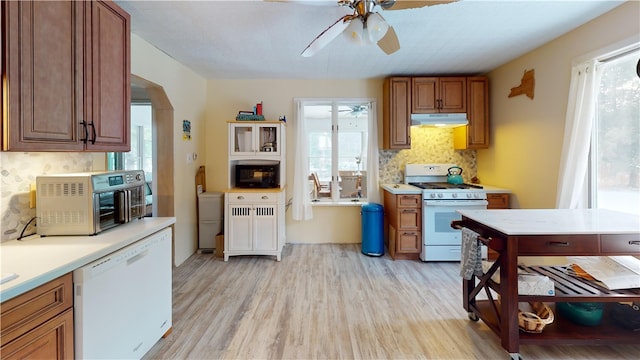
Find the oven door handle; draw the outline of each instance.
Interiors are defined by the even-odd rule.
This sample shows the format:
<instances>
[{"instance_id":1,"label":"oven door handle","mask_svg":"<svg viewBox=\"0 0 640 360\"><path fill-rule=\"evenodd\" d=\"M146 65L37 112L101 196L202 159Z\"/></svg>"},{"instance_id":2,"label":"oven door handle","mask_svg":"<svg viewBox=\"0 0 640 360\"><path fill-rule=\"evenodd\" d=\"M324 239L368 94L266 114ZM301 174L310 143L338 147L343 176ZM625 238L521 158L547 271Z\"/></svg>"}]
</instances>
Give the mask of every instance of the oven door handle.
<instances>
[{"instance_id":1,"label":"oven door handle","mask_svg":"<svg viewBox=\"0 0 640 360\"><path fill-rule=\"evenodd\" d=\"M456 207L460 207L460 208L468 206L488 206L488 200L424 200L423 205L426 206L439 206Z\"/></svg>"}]
</instances>

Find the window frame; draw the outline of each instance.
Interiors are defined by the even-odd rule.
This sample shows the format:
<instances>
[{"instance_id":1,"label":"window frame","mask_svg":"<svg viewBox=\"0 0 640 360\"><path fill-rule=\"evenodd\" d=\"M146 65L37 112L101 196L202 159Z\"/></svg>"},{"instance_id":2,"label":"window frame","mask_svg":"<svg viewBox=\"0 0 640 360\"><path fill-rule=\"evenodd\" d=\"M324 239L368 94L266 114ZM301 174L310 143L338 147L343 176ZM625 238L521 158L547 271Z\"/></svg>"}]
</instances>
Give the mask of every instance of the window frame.
<instances>
[{"instance_id":1,"label":"window frame","mask_svg":"<svg viewBox=\"0 0 640 360\"><path fill-rule=\"evenodd\" d=\"M366 105L370 107L375 103L375 99L369 98L317 98L315 99L300 99L302 107L306 110L306 106L331 106L331 178L330 183L331 195L328 197L315 197L311 196L311 203L313 206L355 205L360 205L369 201L369 194L371 193L366 187L366 183L361 183L365 189L366 195L359 197L340 198L340 181L339 177L340 167L340 143L339 138L340 132L339 119L339 110L340 106L349 106ZM366 132L367 136L361 135L362 158L360 159L359 171L367 171L367 163L370 151L367 139L371 131L371 127L376 125L376 119L373 118L372 111L367 111L366 120L367 127ZM303 141L308 141L311 133L307 122L306 126L307 130ZM311 165L311 147L305 157L308 165ZM305 114L303 117L303 121L309 121ZM313 173L311 169L308 170Z\"/></svg>"},{"instance_id":2,"label":"window frame","mask_svg":"<svg viewBox=\"0 0 640 360\"><path fill-rule=\"evenodd\" d=\"M599 101L596 101L593 105L595 108L591 133L591 139L588 158L587 187L587 203L589 208L600 208L599 199L599 160L600 146L599 125L602 120L600 116L600 110ZM623 57L640 53L640 42L633 45L624 47L616 51L610 52L606 55L596 57L599 66L604 66L607 62L616 60ZM596 85L600 89L602 80ZM637 62L640 63L640 55ZM640 74L636 75L640 78Z\"/></svg>"}]
</instances>

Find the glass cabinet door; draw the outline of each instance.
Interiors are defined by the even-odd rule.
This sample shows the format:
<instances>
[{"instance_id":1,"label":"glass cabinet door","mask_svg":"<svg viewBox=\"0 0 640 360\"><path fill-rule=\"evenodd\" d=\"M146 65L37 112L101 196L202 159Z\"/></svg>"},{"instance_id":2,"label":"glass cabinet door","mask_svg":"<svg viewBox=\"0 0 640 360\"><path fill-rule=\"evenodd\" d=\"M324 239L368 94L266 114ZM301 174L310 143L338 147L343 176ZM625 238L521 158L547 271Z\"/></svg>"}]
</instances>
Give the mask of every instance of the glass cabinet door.
<instances>
[{"instance_id":1,"label":"glass cabinet door","mask_svg":"<svg viewBox=\"0 0 640 360\"><path fill-rule=\"evenodd\" d=\"M280 129L279 124L251 124L231 124L230 139L230 156L252 156L259 155L263 156L280 155Z\"/></svg>"},{"instance_id":2,"label":"glass cabinet door","mask_svg":"<svg viewBox=\"0 0 640 360\"><path fill-rule=\"evenodd\" d=\"M230 138L230 155L252 155L255 153L254 138L254 126L250 124L245 125L243 124L231 124Z\"/></svg>"},{"instance_id":3,"label":"glass cabinet door","mask_svg":"<svg viewBox=\"0 0 640 360\"><path fill-rule=\"evenodd\" d=\"M257 143L256 150L262 155L280 155L280 136L279 125L275 124L261 124L256 126L257 130Z\"/></svg>"}]
</instances>

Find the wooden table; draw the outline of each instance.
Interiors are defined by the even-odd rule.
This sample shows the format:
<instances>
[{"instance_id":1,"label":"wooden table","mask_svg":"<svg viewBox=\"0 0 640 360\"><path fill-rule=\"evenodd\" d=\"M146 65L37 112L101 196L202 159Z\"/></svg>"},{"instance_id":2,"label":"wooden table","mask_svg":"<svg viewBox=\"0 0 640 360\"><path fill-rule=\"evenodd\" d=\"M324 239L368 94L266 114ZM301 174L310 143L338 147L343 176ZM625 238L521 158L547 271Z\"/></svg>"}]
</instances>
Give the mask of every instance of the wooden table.
<instances>
[{"instance_id":1,"label":"wooden table","mask_svg":"<svg viewBox=\"0 0 640 360\"><path fill-rule=\"evenodd\" d=\"M518 330L518 302L607 302L640 301L640 288L613 291L589 281L566 275L563 266L520 266L525 270L546 275L554 281L556 296L519 295L517 286L518 256L559 256L640 255L640 218L634 215L599 209L570 210L566 209L548 210L461 210L462 220L453 222L451 227L458 228L465 227L479 233L479 240L499 254L494 266L482 276L463 281L463 304L472 320L482 319L501 339L502 346L514 359L519 358L519 344L597 344L640 343L640 333L624 329L608 318L606 309L601 325L593 327L579 326L556 314L554 322L546 326L541 333L526 333ZM484 290L489 300L476 299L477 295ZM490 278L498 270L500 275L500 284ZM493 297L492 293L498 293L499 301Z\"/></svg>"}]
</instances>

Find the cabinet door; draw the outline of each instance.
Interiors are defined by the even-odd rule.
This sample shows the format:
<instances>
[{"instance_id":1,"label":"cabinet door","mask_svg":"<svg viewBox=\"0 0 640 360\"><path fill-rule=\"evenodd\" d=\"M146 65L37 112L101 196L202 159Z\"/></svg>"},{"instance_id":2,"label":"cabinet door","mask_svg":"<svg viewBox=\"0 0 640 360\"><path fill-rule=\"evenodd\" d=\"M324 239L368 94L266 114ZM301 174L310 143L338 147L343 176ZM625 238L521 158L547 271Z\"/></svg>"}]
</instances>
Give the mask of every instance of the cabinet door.
<instances>
[{"instance_id":1,"label":"cabinet door","mask_svg":"<svg viewBox=\"0 0 640 360\"><path fill-rule=\"evenodd\" d=\"M398 208L398 226L399 230L420 230L421 226L421 209L417 208Z\"/></svg>"},{"instance_id":2,"label":"cabinet door","mask_svg":"<svg viewBox=\"0 0 640 360\"><path fill-rule=\"evenodd\" d=\"M256 153L262 156L279 156L281 151L280 146L280 124L260 124L256 126L256 143L255 145Z\"/></svg>"},{"instance_id":3,"label":"cabinet door","mask_svg":"<svg viewBox=\"0 0 640 360\"><path fill-rule=\"evenodd\" d=\"M411 101L411 79L408 77L399 77L397 78L389 78L385 80L383 88L383 149L411 149L410 129Z\"/></svg>"},{"instance_id":4,"label":"cabinet door","mask_svg":"<svg viewBox=\"0 0 640 360\"><path fill-rule=\"evenodd\" d=\"M410 231L398 230L398 236L397 253L419 253L421 249L421 243L422 239L420 231Z\"/></svg>"},{"instance_id":5,"label":"cabinet door","mask_svg":"<svg viewBox=\"0 0 640 360\"><path fill-rule=\"evenodd\" d=\"M488 202L487 209L508 209L509 207L510 194L506 193L492 193L487 195L487 200Z\"/></svg>"},{"instance_id":6,"label":"cabinet door","mask_svg":"<svg viewBox=\"0 0 640 360\"><path fill-rule=\"evenodd\" d=\"M489 101L488 80L484 77L474 77L468 79L468 105L469 103L468 112L469 121L468 132L468 148L472 149L485 148L489 148Z\"/></svg>"},{"instance_id":7,"label":"cabinet door","mask_svg":"<svg viewBox=\"0 0 640 360\"><path fill-rule=\"evenodd\" d=\"M90 37L91 43L90 52L87 56L91 63L87 68L92 70L85 78L89 90L86 95L86 120L90 124L88 128L90 140L87 144L87 149L94 151L119 151L126 152L130 151L130 28L129 15L115 4L110 2L95 1L91 3L90 16L92 20Z\"/></svg>"},{"instance_id":8,"label":"cabinet door","mask_svg":"<svg viewBox=\"0 0 640 360\"><path fill-rule=\"evenodd\" d=\"M406 195L398 195L397 197L397 201L398 207L402 207L421 208L422 204L422 195L418 194L414 195L410 195L404 194Z\"/></svg>"},{"instance_id":9,"label":"cabinet door","mask_svg":"<svg viewBox=\"0 0 640 360\"><path fill-rule=\"evenodd\" d=\"M254 250L263 251L273 251L277 250L277 210L276 205L258 205L254 206L253 221Z\"/></svg>"},{"instance_id":10,"label":"cabinet door","mask_svg":"<svg viewBox=\"0 0 640 360\"><path fill-rule=\"evenodd\" d=\"M254 154L255 150L254 146L255 142L254 137L255 127L250 124L229 124L229 156L250 156Z\"/></svg>"},{"instance_id":11,"label":"cabinet door","mask_svg":"<svg viewBox=\"0 0 640 360\"><path fill-rule=\"evenodd\" d=\"M74 359L74 348L73 309L68 309L67 311L55 317L39 326L0 349L3 359Z\"/></svg>"},{"instance_id":12,"label":"cabinet door","mask_svg":"<svg viewBox=\"0 0 640 360\"><path fill-rule=\"evenodd\" d=\"M419 113L437 113L439 110L439 83L437 77L417 77L412 79L412 113L418 114Z\"/></svg>"},{"instance_id":13,"label":"cabinet door","mask_svg":"<svg viewBox=\"0 0 640 360\"><path fill-rule=\"evenodd\" d=\"M465 113L467 110L467 92L466 77L446 77L444 78L439 78L439 97L438 95L439 104L438 108L440 113Z\"/></svg>"},{"instance_id":14,"label":"cabinet door","mask_svg":"<svg viewBox=\"0 0 640 360\"><path fill-rule=\"evenodd\" d=\"M253 230L252 223L252 213L253 207L250 205L229 205L229 221L228 219L229 228L226 235L228 238L228 250L234 251L235 250L242 250L240 251L252 250L252 234Z\"/></svg>"},{"instance_id":15,"label":"cabinet door","mask_svg":"<svg viewBox=\"0 0 640 360\"><path fill-rule=\"evenodd\" d=\"M2 98L7 101L3 111L3 138L2 149L13 151L40 151L54 149L58 150L81 151L85 145L81 142L80 122L84 120L83 109L83 85L82 81L83 67L84 35L83 31L85 2L70 1L45 2L41 1L2 1L3 60L6 71L3 75Z\"/></svg>"},{"instance_id":16,"label":"cabinet door","mask_svg":"<svg viewBox=\"0 0 640 360\"><path fill-rule=\"evenodd\" d=\"M454 128L454 149L477 149L488 148L490 143L489 134L489 98L488 79L485 77L469 77L467 80L467 113L469 122L469 126L458 127Z\"/></svg>"}]
</instances>

